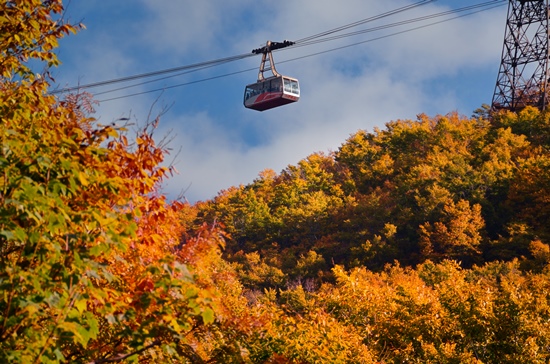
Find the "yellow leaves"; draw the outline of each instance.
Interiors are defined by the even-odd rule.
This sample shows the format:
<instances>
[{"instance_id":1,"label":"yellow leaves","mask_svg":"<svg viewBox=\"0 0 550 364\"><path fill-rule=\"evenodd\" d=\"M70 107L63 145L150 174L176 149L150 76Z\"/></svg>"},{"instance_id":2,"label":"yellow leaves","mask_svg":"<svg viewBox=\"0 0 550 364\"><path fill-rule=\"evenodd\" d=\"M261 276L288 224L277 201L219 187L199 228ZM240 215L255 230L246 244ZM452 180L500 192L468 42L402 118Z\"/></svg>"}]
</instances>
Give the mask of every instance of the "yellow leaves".
<instances>
[{"instance_id":1,"label":"yellow leaves","mask_svg":"<svg viewBox=\"0 0 550 364\"><path fill-rule=\"evenodd\" d=\"M0 34L9 36L0 37L0 56L8 61L1 64L0 73L5 77L10 77L10 73L19 74L24 79L32 80L34 76L25 63L31 58L47 61L51 66L58 63L56 55L52 50L57 46L57 40L70 32L76 32L77 28L51 16L51 14L63 12L61 1L49 1L45 3L28 0L18 2L17 6L13 6L10 2L4 2L0 4L0 13L5 15L0 23Z\"/></svg>"},{"instance_id":2,"label":"yellow leaves","mask_svg":"<svg viewBox=\"0 0 550 364\"><path fill-rule=\"evenodd\" d=\"M371 167L372 173L377 175L384 176L388 176L388 177L394 172L393 165L394 167L394 162L393 158L389 155L387 154L383 154L382 156L373 163Z\"/></svg>"},{"instance_id":3,"label":"yellow leaves","mask_svg":"<svg viewBox=\"0 0 550 364\"><path fill-rule=\"evenodd\" d=\"M210 324L214 322L214 318L215 318L213 309L208 308L201 312L201 316L205 324Z\"/></svg>"},{"instance_id":4,"label":"yellow leaves","mask_svg":"<svg viewBox=\"0 0 550 364\"><path fill-rule=\"evenodd\" d=\"M183 329L179 324L176 318L171 315L166 315L162 316L162 318L163 321L168 324L168 326L172 328L173 330L179 334L182 333Z\"/></svg>"},{"instance_id":5,"label":"yellow leaves","mask_svg":"<svg viewBox=\"0 0 550 364\"><path fill-rule=\"evenodd\" d=\"M481 236L480 232L484 225L484 221L481 215L481 206L476 204L470 207L469 201L461 200L455 204L451 199L445 203L443 210L443 215L440 221L437 221L432 224L427 222L419 227L420 242L424 255L429 258L436 259L443 257L471 260L480 253L479 246L481 243Z\"/></svg>"},{"instance_id":6,"label":"yellow leaves","mask_svg":"<svg viewBox=\"0 0 550 364\"><path fill-rule=\"evenodd\" d=\"M348 362L365 363L374 363L373 357L370 351L362 342L363 338L359 334L352 326L348 326L336 320L323 309L318 309L308 313L304 316L280 316L275 325L268 333L282 343L277 349L277 354L299 361L319 363L344 363Z\"/></svg>"},{"instance_id":7,"label":"yellow leaves","mask_svg":"<svg viewBox=\"0 0 550 364\"><path fill-rule=\"evenodd\" d=\"M438 265L428 262L418 269L421 277L414 270L391 267L382 273L373 273L360 268L347 273L340 268L334 269L338 279L336 286L325 285L321 290L313 295L311 305L321 310L325 308L338 323L349 325L348 332L356 330L376 358L388 358L389 362L397 361L435 363L452 361L470 363L478 363L476 356L483 362L498 362L499 353L492 359L493 352L486 349L498 344L500 339L494 335L504 329L522 342L530 340L530 329L525 329L525 334L516 335L513 322L518 322L516 315L521 315L522 326L539 319L530 319L534 306L530 306L535 299L529 292L540 291L541 287L533 288L541 281L526 279L513 272L513 267L492 267L471 271L462 270L456 263L448 262ZM317 325L322 325L330 320L320 316L315 318L307 317L305 321L312 320ZM500 269L510 269L510 274L494 276ZM533 357L531 353L515 361L524 361ZM323 325L316 329L324 334L329 332ZM550 332L544 329L546 341ZM546 297L544 304L547 310L548 305ZM301 329L299 322L294 330ZM523 343L515 347L521 350Z\"/></svg>"},{"instance_id":8,"label":"yellow leaves","mask_svg":"<svg viewBox=\"0 0 550 364\"><path fill-rule=\"evenodd\" d=\"M85 173L81 171L79 172L78 173L78 178L81 184L86 187L87 185L88 187L89 183Z\"/></svg>"},{"instance_id":9,"label":"yellow leaves","mask_svg":"<svg viewBox=\"0 0 550 364\"><path fill-rule=\"evenodd\" d=\"M87 299L79 299L78 301L77 299L74 305L74 306L78 311L80 314L84 313L87 309Z\"/></svg>"},{"instance_id":10,"label":"yellow leaves","mask_svg":"<svg viewBox=\"0 0 550 364\"><path fill-rule=\"evenodd\" d=\"M529 245L529 250L533 256L535 260L535 262L539 264L543 267L547 266L550 262L550 245L543 243L541 240L537 239L532 241Z\"/></svg>"},{"instance_id":11,"label":"yellow leaves","mask_svg":"<svg viewBox=\"0 0 550 364\"><path fill-rule=\"evenodd\" d=\"M115 138L117 138L119 135L119 131L112 127L108 126L106 127L105 127L104 131L108 137Z\"/></svg>"},{"instance_id":12,"label":"yellow leaves","mask_svg":"<svg viewBox=\"0 0 550 364\"><path fill-rule=\"evenodd\" d=\"M61 1L20 0L15 7L12 2L0 2L0 55L1 59L0 107L2 111L0 160L1 182L0 277L3 293L0 298L4 318L0 332L0 362L87 362L134 352L148 345L172 347L176 336L182 339L194 323L206 326L216 323L216 305L223 301L216 296L217 284L231 287L231 277L220 258L224 235L219 229L209 229L185 250L179 247L183 230L179 203L170 203L156 190L171 168L161 166L167 147L155 144L152 133L158 122L148 123L132 137L122 128L100 125L88 116L93 110L93 100L86 94L71 95L62 101L47 95L48 82L32 75L24 63L36 58L54 65L57 61L54 51L60 37L77 29L50 15L63 11ZM196 265L188 267L176 261L176 254ZM238 289L232 302L246 307ZM5 79L15 75L19 77L16 81ZM241 287L234 277L235 287Z\"/></svg>"},{"instance_id":13,"label":"yellow leaves","mask_svg":"<svg viewBox=\"0 0 550 364\"><path fill-rule=\"evenodd\" d=\"M384 226L383 230L381 231L387 239L389 239L393 237L397 232L397 226L394 226L396 225L390 223L386 223Z\"/></svg>"}]
</instances>

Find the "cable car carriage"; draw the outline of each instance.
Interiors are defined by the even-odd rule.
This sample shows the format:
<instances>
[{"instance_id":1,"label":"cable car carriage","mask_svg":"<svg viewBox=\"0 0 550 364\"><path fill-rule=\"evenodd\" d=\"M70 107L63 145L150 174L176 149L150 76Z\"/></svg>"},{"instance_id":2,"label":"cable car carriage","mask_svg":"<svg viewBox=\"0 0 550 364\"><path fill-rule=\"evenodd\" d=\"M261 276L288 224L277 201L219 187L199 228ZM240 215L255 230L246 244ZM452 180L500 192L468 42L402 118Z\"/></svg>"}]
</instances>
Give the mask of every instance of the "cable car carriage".
<instances>
[{"instance_id":1,"label":"cable car carriage","mask_svg":"<svg viewBox=\"0 0 550 364\"><path fill-rule=\"evenodd\" d=\"M262 59L257 82L246 86L244 96L244 107L252 109L262 111L277 107L298 101L300 96L299 84L297 79L281 75L276 70L271 51L277 49L283 48L294 44L293 42L285 41L281 43L268 41L264 47L251 51L257 54L262 53ZM269 69L273 74L271 77L265 78L263 73ZM269 62L268 69L265 68L266 61Z\"/></svg>"}]
</instances>

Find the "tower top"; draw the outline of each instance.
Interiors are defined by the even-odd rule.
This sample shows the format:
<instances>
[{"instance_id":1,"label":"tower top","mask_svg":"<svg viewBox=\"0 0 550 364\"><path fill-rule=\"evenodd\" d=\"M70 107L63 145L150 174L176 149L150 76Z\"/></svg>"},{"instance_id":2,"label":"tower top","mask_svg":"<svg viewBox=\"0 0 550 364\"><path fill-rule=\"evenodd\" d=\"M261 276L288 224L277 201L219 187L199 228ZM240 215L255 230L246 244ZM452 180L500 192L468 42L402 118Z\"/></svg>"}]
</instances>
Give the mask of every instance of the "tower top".
<instances>
[{"instance_id":1,"label":"tower top","mask_svg":"<svg viewBox=\"0 0 550 364\"><path fill-rule=\"evenodd\" d=\"M535 106L544 111L549 102L548 85L548 68L549 54L548 45L549 11L548 0L509 0L508 13L501 62L492 103L492 110L504 109L517 111L526 106Z\"/></svg>"}]
</instances>

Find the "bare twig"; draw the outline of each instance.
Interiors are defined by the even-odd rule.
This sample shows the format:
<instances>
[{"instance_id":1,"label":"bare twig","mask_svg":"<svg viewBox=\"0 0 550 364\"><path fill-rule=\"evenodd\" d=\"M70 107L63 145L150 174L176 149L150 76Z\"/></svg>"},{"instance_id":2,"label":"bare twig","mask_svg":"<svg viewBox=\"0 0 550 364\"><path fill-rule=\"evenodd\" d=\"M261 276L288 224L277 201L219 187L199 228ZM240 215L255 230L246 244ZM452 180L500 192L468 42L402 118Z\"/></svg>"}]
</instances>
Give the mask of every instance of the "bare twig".
<instances>
[{"instance_id":1,"label":"bare twig","mask_svg":"<svg viewBox=\"0 0 550 364\"><path fill-rule=\"evenodd\" d=\"M93 364L112 363L122 361L134 355L139 354L153 347L160 345L161 341L159 340L155 340L154 342L144 347L143 348L130 353L120 353L111 357L103 359L100 359L94 360L88 363L89 364Z\"/></svg>"}]
</instances>

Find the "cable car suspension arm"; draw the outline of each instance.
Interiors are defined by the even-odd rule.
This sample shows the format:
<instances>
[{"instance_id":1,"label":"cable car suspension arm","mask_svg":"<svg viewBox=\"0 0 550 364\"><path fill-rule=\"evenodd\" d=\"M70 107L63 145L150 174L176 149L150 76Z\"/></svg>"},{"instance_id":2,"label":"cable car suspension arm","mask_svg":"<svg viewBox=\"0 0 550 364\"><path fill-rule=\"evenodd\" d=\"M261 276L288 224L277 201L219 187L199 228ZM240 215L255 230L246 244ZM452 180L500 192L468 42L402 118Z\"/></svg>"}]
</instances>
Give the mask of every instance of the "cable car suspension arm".
<instances>
[{"instance_id":1,"label":"cable car suspension arm","mask_svg":"<svg viewBox=\"0 0 550 364\"><path fill-rule=\"evenodd\" d=\"M252 54L262 54L262 58L258 75L258 83L265 79L264 75L264 71L269 70L272 72L273 76L279 77L280 75L276 70L275 65L272 54L272 51L294 45L296 43L291 41L286 40L282 42L275 42L267 41L264 47L252 50ZM269 63L269 66L266 70L265 65L267 59Z\"/></svg>"}]
</instances>

